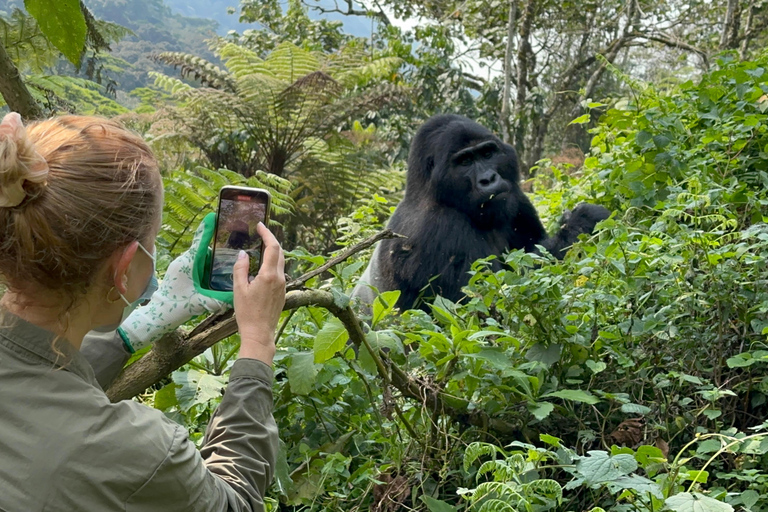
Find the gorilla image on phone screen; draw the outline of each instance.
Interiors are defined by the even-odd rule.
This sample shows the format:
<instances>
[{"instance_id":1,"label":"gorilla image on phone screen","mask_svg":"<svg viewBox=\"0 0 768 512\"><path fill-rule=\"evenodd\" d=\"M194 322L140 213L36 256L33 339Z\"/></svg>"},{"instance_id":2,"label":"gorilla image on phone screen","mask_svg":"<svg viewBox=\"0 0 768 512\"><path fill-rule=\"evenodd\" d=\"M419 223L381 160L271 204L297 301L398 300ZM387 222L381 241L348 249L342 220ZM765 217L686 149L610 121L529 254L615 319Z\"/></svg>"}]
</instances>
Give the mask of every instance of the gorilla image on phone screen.
<instances>
[{"instance_id":1,"label":"gorilla image on phone screen","mask_svg":"<svg viewBox=\"0 0 768 512\"><path fill-rule=\"evenodd\" d=\"M249 276L255 276L258 272L261 260L262 246L262 240L257 231L257 223L266 221L267 201L258 195L252 195L233 193L227 195L223 190L220 199L210 277L210 289L230 292L233 288L233 267L241 250L245 250L249 257Z\"/></svg>"}]
</instances>

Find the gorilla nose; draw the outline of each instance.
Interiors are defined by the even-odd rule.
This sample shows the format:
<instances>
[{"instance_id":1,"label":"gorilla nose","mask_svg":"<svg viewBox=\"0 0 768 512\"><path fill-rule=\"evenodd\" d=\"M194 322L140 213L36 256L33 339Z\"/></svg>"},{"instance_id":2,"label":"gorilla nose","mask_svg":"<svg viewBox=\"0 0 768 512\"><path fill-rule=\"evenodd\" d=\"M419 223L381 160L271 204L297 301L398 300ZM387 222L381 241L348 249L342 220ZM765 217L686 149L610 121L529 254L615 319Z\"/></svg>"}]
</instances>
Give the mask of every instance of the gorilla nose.
<instances>
[{"instance_id":1,"label":"gorilla nose","mask_svg":"<svg viewBox=\"0 0 768 512\"><path fill-rule=\"evenodd\" d=\"M477 177L476 187L478 192L485 195L495 194L500 192L503 187L503 181L495 170L486 170L479 173Z\"/></svg>"}]
</instances>

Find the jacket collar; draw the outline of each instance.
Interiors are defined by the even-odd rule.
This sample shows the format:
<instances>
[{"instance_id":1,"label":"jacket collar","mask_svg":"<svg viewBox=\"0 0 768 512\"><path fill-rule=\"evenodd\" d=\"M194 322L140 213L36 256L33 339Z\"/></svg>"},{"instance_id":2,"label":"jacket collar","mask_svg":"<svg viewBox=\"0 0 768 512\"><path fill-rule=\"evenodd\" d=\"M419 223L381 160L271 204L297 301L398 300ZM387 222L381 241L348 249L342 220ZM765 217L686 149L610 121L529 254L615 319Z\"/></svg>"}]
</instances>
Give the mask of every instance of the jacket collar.
<instances>
[{"instance_id":1,"label":"jacket collar","mask_svg":"<svg viewBox=\"0 0 768 512\"><path fill-rule=\"evenodd\" d=\"M66 340L62 338L57 339L54 333L30 323L3 308L0 308L0 343L17 353L32 359L38 359L37 363L47 363L54 367L69 371L79 376L88 382L98 387L93 370L86 358Z\"/></svg>"}]
</instances>

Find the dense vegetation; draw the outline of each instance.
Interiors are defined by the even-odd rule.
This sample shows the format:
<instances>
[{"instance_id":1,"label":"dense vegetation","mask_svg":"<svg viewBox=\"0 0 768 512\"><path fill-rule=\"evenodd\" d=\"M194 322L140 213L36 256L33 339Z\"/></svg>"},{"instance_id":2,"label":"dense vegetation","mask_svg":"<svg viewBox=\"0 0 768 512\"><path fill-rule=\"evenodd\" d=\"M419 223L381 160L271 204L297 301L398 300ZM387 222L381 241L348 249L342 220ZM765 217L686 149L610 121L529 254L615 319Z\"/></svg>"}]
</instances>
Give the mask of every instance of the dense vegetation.
<instances>
[{"instance_id":1,"label":"dense vegetation","mask_svg":"<svg viewBox=\"0 0 768 512\"><path fill-rule=\"evenodd\" d=\"M487 260L475 263L465 302L436 301L430 312L393 310L398 292L383 293L368 316L347 298L371 254L367 248L297 286L280 326L274 395L282 445L270 498L270 510L481 511L609 510L768 511L768 126L768 53L756 50L765 37L768 13L762 3L730 1L716 9L709 3L621 2L568 3L539 1L436 3L383 2L387 10L369 9L379 28L373 41L352 37L338 23L310 18L301 2L241 2L241 19L260 23L255 30L211 39L204 48L191 39L213 25L172 15L159 1L125 2L101 0L85 3L96 14L131 29L131 35L108 23L89 24L74 58L34 17L16 9L2 15L0 41L41 112L68 110L116 115L148 138L164 163L167 205L160 245L160 270L188 246L193 226L213 207L219 186L242 182L272 189L276 224L289 250L291 275L298 277L380 230L402 193L404 159L411 133L427 115L447 111L469 115L496 130L520 150L538 211L554 227L564 207L586 199L615 211L592 238L582 240L563 261L515 251L504 256L505 270L493 271ZM199 441L224 389L239 340L234 334L169 374L157 375L135 399L164 411ZM465 44L475 45L473 57L502 60L502 73L485 79L455 62ZM391 12L428 21L409 33L397 28L388 17ZM83 63L110 70L120 93L115 97ZM129 363L138 366L152 352L143 351ZM107 34L101 44L89 32Z\"/></svg>"}]
</instances>

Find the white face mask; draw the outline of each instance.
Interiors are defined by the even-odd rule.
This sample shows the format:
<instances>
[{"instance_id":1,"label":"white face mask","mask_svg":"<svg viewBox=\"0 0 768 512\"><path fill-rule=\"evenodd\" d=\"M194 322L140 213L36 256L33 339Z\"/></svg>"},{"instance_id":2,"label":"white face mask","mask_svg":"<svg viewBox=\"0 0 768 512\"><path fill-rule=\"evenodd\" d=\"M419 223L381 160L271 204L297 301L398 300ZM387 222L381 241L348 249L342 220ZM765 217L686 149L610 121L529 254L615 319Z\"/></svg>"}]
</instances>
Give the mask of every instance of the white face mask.
<instances>
[{"instance_id":1,"label":"white face mask","mask_svg":"<svg viewBox=\"0 0 768 512\"><path fill-rule=\"evenodd\" d=\"M151 298L158 288L158 282L156 276L156 260L155 255L150 253L139 242L138 247L152 260L153 268L150 279L144 291L137 300L132 303L127 300L123 295L118 292L121 298L126 304L123 310L120 321L116 324L112 324L98 327L92 330L99 332L107 332L116 330L139 305Z\"/></svg>"}]
</instances>

